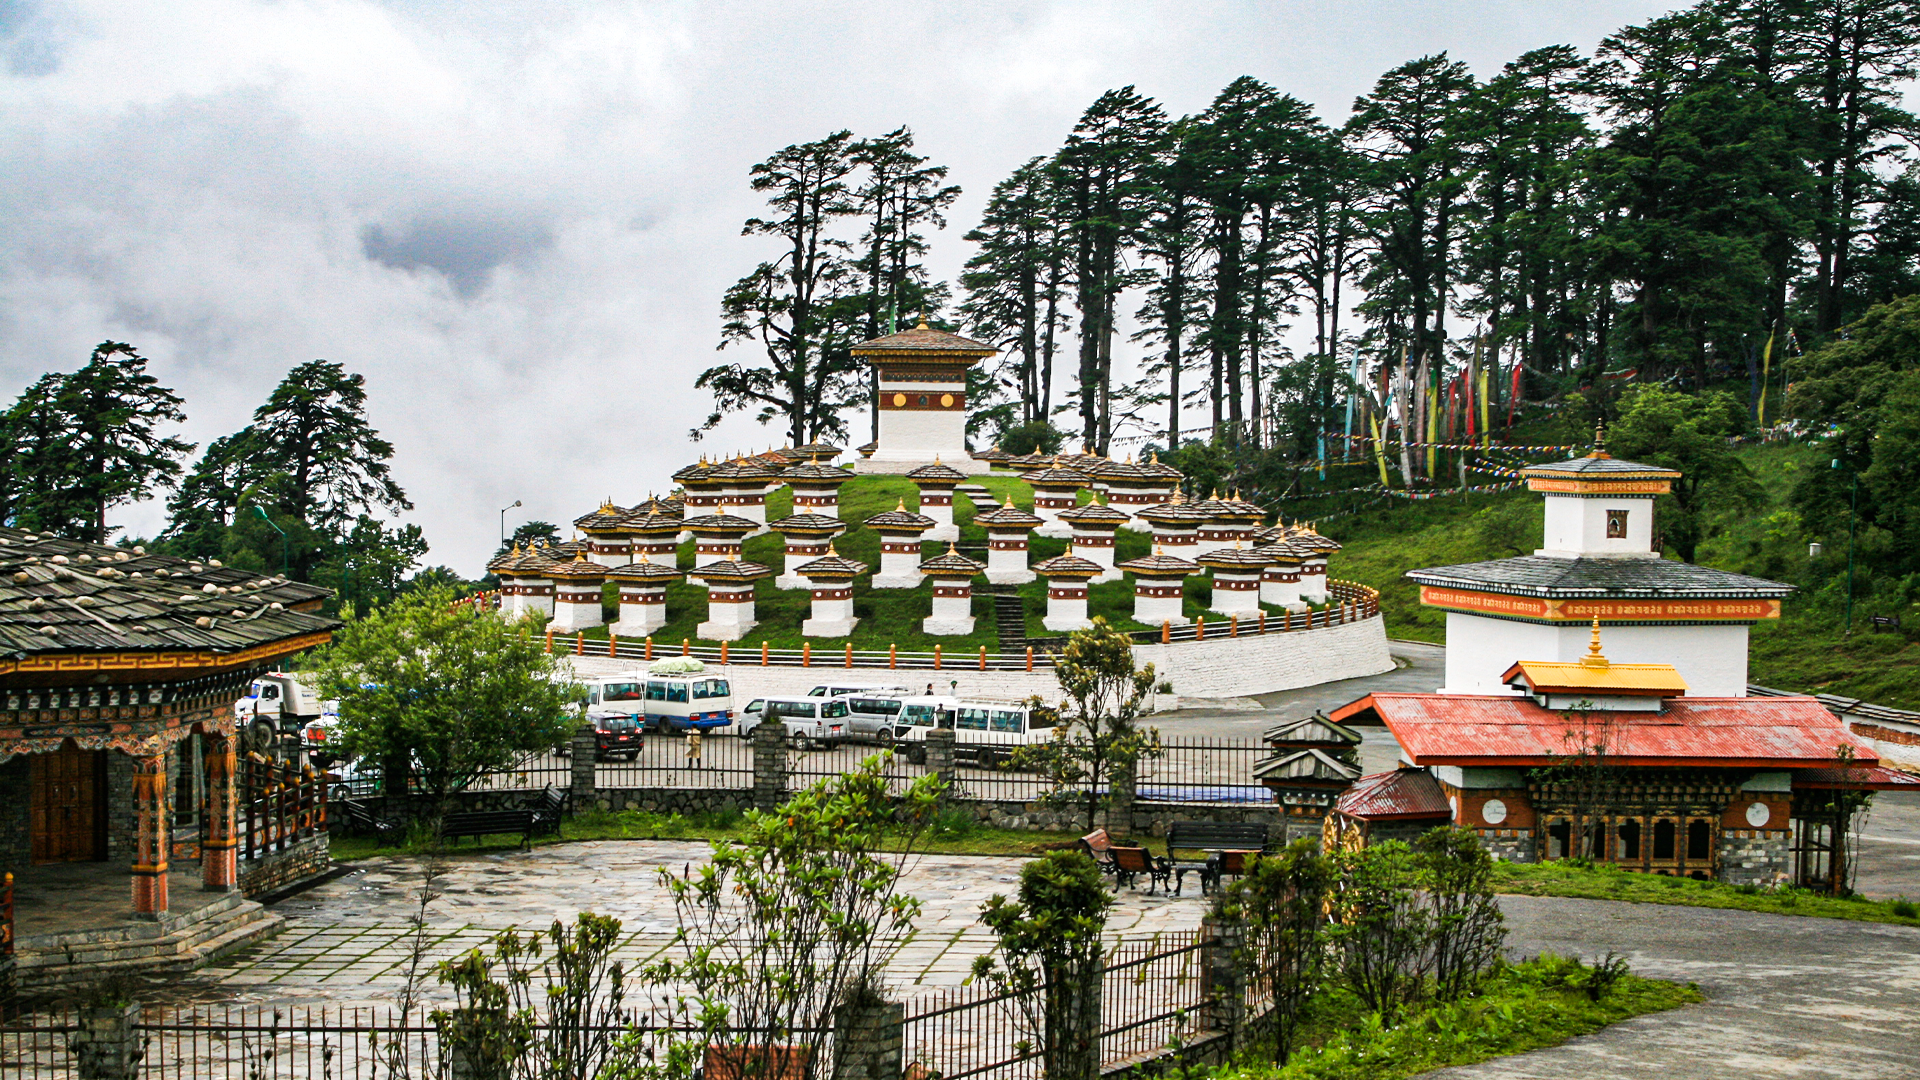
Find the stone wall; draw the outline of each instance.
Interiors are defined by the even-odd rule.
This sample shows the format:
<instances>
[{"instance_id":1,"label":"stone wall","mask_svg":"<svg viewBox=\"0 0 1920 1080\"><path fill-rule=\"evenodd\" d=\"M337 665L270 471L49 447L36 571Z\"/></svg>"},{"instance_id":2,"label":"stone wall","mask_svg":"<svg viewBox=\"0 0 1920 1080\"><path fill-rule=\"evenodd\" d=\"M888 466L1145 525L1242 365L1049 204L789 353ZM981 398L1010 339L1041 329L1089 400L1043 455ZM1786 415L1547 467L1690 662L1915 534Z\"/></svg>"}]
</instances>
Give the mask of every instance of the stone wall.
<instances>
[{"instance_id":1,"label":"stone wall","mask_svg":"<svg viewBox=\"0 0 1920 1080\"><path fill-rule=\"evenodd\" d=\"M1475 830L1484 846L1496 860L1517 863L1533 863L1538 861L1537 844L1531 829L1480 828Z\"/></svg>"},{"instance_id":2,"label":"stone wall","mask_svg":"<svg viewBox=\"0 0 1920 1080\"><path fill-rule=\"evenodd\" d=\"M254 898L325 872L330 867L329 836L323 832L299 841L284 850L239 861L239 882L242 893L249 898Z\"/></svg>"},{"instance_id":3,"label":"stone wall","mask_svg":"<svg viewBox=\"0 0 1920 1080\"><path fill-rule=\"evenodd\" d=\"M105 861L127 862L132 859L137 820L133 800L133 759L125 753L109 750L106 754L106 796L104 802L107 816Z\"/></svg>"},{"instance_id":4,"label":"stone wall","mask_svg":"<svg viewBox=\"0 0 1920 1080\"><path fill-rule=\"evenodd\" d=\"M1284 822L1277 805L1162 802L1141 800L1134 802L1126 828L1104 817L1100 825L1115 833L1132 836L1164 837L1171 823L1185 821L1263 822L1280 827L1271 834L1276 844L1305 835L1318 836L1316 824L1310 833L1300 822ZM948 807L971 812L983 823L996 828L1019 830L1077 832L1089 830L1085 807L1053 806L1037 802L1010 800L967 800L949 800Z\"/></svg>"},{"instance_id":5,"label":"stone wall","mask_svg":"<svg viewBox=\"0 0 1920 1080\"><path fill-rule=\"evenodd\" d=\"M0 764L0 874L11 872L18 876L31 861L30 812L31 764L28 755L18 755Z\"/></svg>"},{"instance_id":6,"label":"stone wall","mask_svg":"<svg viewBox=\"0 0 1920 1080\"><path fill-rule=\"evenodd\" d=\"M1786 830L1750 830L1722 829L1718 845L1717 856L1719 869L1717 880L1734 885L1771 885L1787 877L1790 867L1790 832Z\"/></svg>"},{"instance_id":7,"label":"stone wall","mask_svg":"<svg viewBox=\"0 0 1920 1080\"><path fill-rule=\"evenodd\" d=\"M1308 631L1229 637L1226 622L1210 620L1206 641L1137 645L1134 650L1137 664L1154 663L1159 679L1173 684L1173 696L1159 695L1152 706L1161 711L1179 707L1181 698L1239 697L1304 687L1393 670L1382 618L1374 617L1347 624ZM831 648L821 649L814 667L759 666L753 649L741 649L736 655L748 662L706 665L708 670L734 681L736 702L767 695L804 695L810 688L827 683L883 684L891 682L922 691L931 682L939 694L951 691L964 698L1019 700L1035 695L1057 704L1061 691L1052 670L1038 666L1034 672L978 670L977 654L955 653L941 670L843 666ZM581 675L611 674L644 667L641 660L584 655L568 657ZM673 649L661 649L655 656L673 655Z\"/></svg>"},{"instance_id":8,"label":"stone wall","mask_svg":"<svg viewBox=\"0 0 1920 1080\"><path fill-rule=\"evenodd\" d=\"M753 791L745 788L729 789L624 788L620 789L598 789L594 792L592 807L607 811L634 810L663 815L709 813L750 810L754 806ZM575 806L576 812L587 807Z\"/></svg>"}]
</instances>

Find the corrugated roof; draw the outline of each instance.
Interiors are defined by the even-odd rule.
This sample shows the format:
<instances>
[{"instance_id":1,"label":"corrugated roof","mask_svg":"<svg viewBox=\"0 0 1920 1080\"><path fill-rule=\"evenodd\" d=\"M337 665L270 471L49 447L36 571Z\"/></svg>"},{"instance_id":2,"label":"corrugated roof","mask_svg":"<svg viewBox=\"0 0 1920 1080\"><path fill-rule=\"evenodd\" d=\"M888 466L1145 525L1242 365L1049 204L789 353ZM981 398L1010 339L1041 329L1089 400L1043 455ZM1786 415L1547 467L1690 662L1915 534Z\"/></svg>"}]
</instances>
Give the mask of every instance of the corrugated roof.
<instances>
[{"instance_id":1,"label":"corrugated roof","mask_svg":"<svg viewBox=\"0 0 1920 1080\"><path fill-rule=\"evenodd\" d=\"M1357 819L1386 820L1441 817L1451 819L1452 809L1438 783L1425 769L1400 769L1395 771L1361 777L1335 801L1335 811Z\"/></svg>"},{"instance_id":2,"label":"corrugated roof","mask_svg":"<svg viewBox=\"0 0 1920 1080\"><path fill-rule=\"evenodd\" d=\"M1579 755L1582 744L1603 740L1608 760L1620 766L1695 766L1789 768L1838 764L1837 747L1848 746L1857 762L1877 763L1877 754L1812 697L1670 698L1660 712L1590 711L1584 732L1580 715L1545 709L1525 697L1440 694L1376 693L1333 712L1334 721L1363 724L1375 718L1389 729L1411 761L1419 765L1551 765Z\"/></svg>"},{"instance_id":3,"label":"corrugated roof","mask_svg":"<svg viewBox=\"0 0 1920 1080\"><path fill-rule=\"evenodd\" d=\"M0 652L19 657L39 653L199 650L233 652L338 628L337 619L291 609L331 596L330 590L235 568L0 528Z\"/></svg>"}]
</instances>

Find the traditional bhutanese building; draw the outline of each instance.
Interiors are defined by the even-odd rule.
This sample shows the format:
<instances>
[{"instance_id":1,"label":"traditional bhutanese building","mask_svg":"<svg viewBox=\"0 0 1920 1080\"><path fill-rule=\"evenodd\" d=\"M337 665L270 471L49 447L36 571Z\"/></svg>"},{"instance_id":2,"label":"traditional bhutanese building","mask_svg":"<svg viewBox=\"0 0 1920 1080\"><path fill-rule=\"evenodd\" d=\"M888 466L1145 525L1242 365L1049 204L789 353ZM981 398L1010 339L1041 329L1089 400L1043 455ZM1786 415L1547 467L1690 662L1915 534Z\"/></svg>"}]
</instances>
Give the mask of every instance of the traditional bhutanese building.
<instances>
[{"instance_id":1,"label":"traditional bhutanese building","mask_svg":"<svg viewBox=\"0 0 1920 1080\"><path fill-rule=\"evenodd\" d=\"M903 473L938 459L969 474L989 472L990 465L973 459L966 448L967 374L975 363L998 354L993 346L929 327L923 318L917 327L860 344L850 354L873 365L876 374L878 434L874 450L856 466L860 472Z\"/></svg>"},{"instance_id":2,"label":"traditional bhutanese building","mask_svg":"<svg viewBox=\"0 0 1920 1080\"><path fill-rule=\"evenodd\" d=\"M18 949L50 965L191 962L193 943L229 931L238 941L275 923L237 893L249 868L236 861L236 701L253 679L294 653L326 642L338 621L316 610L329 591L250 571L0 528L0 870L15 877ZM189 879L183 856L200 864Z\"/></svg>"},{"instance_id":3,"label":"traditional bhutanese building","mask_svg":"<svg viewBox=\"0 0 1920 1080\"><path fill-rule=\"evenodd\" d=\"M1675 665L1695 695L1735 697L1746 695L1749 629L1755 622L1778 617L1789 585L1663 558L1653 547L1655 498L1669 492L1678 471L1615 459L1599 447L1589 456L1520 469L1530 489L1545 496L1544 547L1529 556L1412 571L1407 576L1419 584L1422 603L1447 611L1446 693L1504 692L1503 674L1516 659L1573 661L1585 652L1588 624L1597 617L1605 630L1610 655L1623 662L1660 662Z\"/></svg>"},{"instance_id":4,"label":"traditional bhutanese building","mask_svg":"<svg viewBox=\"0 0 1920 1080\"><path fill-rule=\"evenodd\" d=\"M1747 697L1747 628L1758 619L1777 617L1786 585L1662 559L1652 548L1652 503L1680 474L1611 458L1598 449L1588 457L1521 470L1547 501L1545 547L1531 556L1410 572L1427 603L1447 609L1447 686L1434 693L1374 693L1330 713L1339 724L1384 726L1400 746L1401 769L1358 780L1329 813L1323 841L1331 846L1375 841L1448 822L1475 831L1498 857L1521 862L1581 858L1639 871L1760 885L1786 880L1825 885L1845 880L1845 845L1833 843L1854 811L1848 797L1871 790L1920 789L1920 780L1880 766L1874 750L1812 696Z\"/></svg>"}]
</instances>

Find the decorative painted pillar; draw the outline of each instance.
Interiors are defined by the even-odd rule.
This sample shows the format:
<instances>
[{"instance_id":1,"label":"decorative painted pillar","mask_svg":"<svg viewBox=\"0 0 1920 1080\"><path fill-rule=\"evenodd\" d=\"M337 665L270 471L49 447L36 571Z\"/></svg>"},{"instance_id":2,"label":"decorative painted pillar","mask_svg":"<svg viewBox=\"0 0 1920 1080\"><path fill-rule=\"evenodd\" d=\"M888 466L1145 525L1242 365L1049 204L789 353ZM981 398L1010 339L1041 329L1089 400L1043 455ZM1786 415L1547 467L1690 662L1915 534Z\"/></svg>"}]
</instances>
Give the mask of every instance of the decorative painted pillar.
<instances>
[{"instance_id":1,"label":"decorative painted pillar","mask_svg":"<svg viewBox=\"0 0 1920 1080\"><path fill-rule=\"evenodd\" d=\"M818 515L831 518L838 517L837 494L839 487L852 477L851 473L830 465L821 465L817 459L789 468L780 474L792 491L792 515Z\"/></svg>"},{"instance_id":2,"label":"decorative painted pillar","mask_svg":"<svg viewBox=\"0 0 1920 1080\"><path fill-rule=\"evenodd\" d=\"M1184 578L1201 571L1199 564L1157 551L1153 555L1128 561L1118 568L1133 573L1135 586L1134 620L1150 626L1171 625L1186 625L1191 621L1184 614Z\"/></svg>"},{"instance_id":3,"label":"decorative painted pillar","mask_svg":"<svg viewBox=\"0 0 1920 1080\"><path fill-rule=\"evenodd\" d=\"M683 523L686 530L692 534L695 544L695 569L722 562L736 562L742 560L742 543L744 538L758 527L755 522L732 514L720 513L687 518Z\"/></svg>"},{"instance_id":4,"label":"decorative painted pillar","mask_svg":"<svg viewBox=\"0 0 1920 1080\"><path fill-rule=\"evenodd\" d=\"M629 538L630 561L637 562L643 560L672 567L677 561L678 537L685 523L679 516L659 513L645 513L630 516L622 527Z\"/></svg>"},{"instance_id":5,"label":"decorative painted pillar","mask_svg":"<svg viewBox=\"0 0 1920 1080\"><path fill-rule=\"evenodd\" d=\"M169 788L165 753L132 756L133 766L132 780L135 817L134 856L131 873L133 910L135 918L156 918L169 910L168 877L171 842L171 818L168 802Z\"/></svg>"},{"instance_id":6,"label":"decorative painted pillar","mask_svg":"<svg viewBox=\"0 0 1920 1080\"><path fill-rule=\"evenodd\" d=\"M1233 546L1204 554L1196 562L1212 572L1212 592L1210 608L1223 614L1257 616L1259 611L1261 578L1269 558L1252 549Z\"/></svg>"},{"instance_id":7,"label":"decorative painted pillar","mask_svg":"<svg viewBox=\"0 0 1920 1080\"><path fill-rule=\"evenodd\" d=\"M554 613L551 627L557 631L570 631L603 625L603 588L607 575L607 571L596 563L589 562L581 552L573 562L559 564L548 570L554 582Z\"/></svg>"},{"instance_id":8,"label":"decorative painted pillar","mask_svg":"<svg viewBox=\"0 0 1920 1080\"><path fill-rule=\"evenodd\" d=\"M803 636L829 638L849 637L857 621L853 611L853 579L869 569L866 564L837 555L829 542L825 556L796 567L794 573L807 582L811 592L811 618L803 621L801 631Z\"/></svg>"},{"instance_id":9,"label":"decorative painted pillar","mask_svg":"<svg viewBox=\"0 0 1920 1080\"><path fill-rule=\"evenodd\" d=\"M1043 520L1037 531L1039 535L1058 538L1071 537L1071 525L1059 519L1060 513L1078 505L1078 492L1092 484L1092 479L1080 471L1055 464L1051 467L1028 473L1024 478L1034 491L1034 514Z\"/></svg>"},{"instance_id":10,"label":"decorative painted pillar","mask_svg":"<svg viewBox=\"0 0 1920 1080\"><path fill-rule=\"evenodd\" d=\"M986 529L988 537L988 557L985 574L991 584L1023 584L1035 580L1035 575L1028 565L1029 533L1042 522L1039 517L1009 504L975 517L974 523Z\"/></svg>"},{"instance_id":11,"label":"decorative painted pillar","mask_svg":"<svg viewBox=\"0 0 1920 1080\"><path fill-rule=\"evenodd\" d=\"M203 890L219 892L233 891L238 887L236 821L236 735L229 733L215 733L203 737L203 765L206 787L206 807L201 845Z\"/></svg>"},{"instance_id":12,"label":"decorative painted pillar","mask_svg":"<svg viewBox=\"0 0 1920 1080\"><path fill-rule=\"evenodd\" d=\"M802 565L827 556L831 548L832 539L845 531L846 525L836 517L811 511L803 513L799 512L769 524L769 529L781 533L785 542L783 572L774 579L775 587L783 589L806 589L812 586L796 571Z\"/></svg>"},{"instance_id":13,"label":"decorative painted pillar","mask_svg":"<svg viewBox=\"0 0 1920 1080\"><path fill-rule=\"evenodd\" d=\"M956 487L967 479L966 474L942 463L937 455L933 463L913 469L904 475L919 489L918 507L920 515L934 521L934 526L926 534L924 539L938 541L957 541L960 534L953 517L954 492Z\"/></svg>"},{"instance_id":14,"label":"decorative painted pillar","mask_svg":"<svg viewBox=\"0 0 1920 1080\"><path fill-rule=\"evenodd\" d=\"M666 594L668 586L683 577L672 565L656 563L643 554L634 563L608 571L608 578L615 582L619 592L619 618L610 629L617 635L632 637L646 637L667 623Z\"/></svg>"},{"instance_id":15,"label":"decorative painted pillar","mask_svg":"<svg viewBox=\"0 0 1920 1080\"><path fill-rule=\"evenodd\" d=\"M971 602L973 578L985 569L984 564L959 554L950 542L947 552L919 564L919 571L932 582L932 602L930 616L922 622L923 632L937 636L960 636L972 633L975 625Z\"/></svg>"},{"instance_id":16,"label":"decorative painted pillar","mask_svg":"<svg viewBox=\"0 0 1920 1080\"><path fill-rule=\"evenodd\" d=\"M1033 567L1034 572L1048 581L1048 607L1042 624L1050 631L1061 633L1090 628L1091 622L1087 614L1088 581L1102 572L1103 567L1072 554L1066 554L1043 561Z\"/></svg>"},{"instance_id":17,"label":"decorative painted pillar","mask_svg":"<svg viewBox=\"0 0 1920 1080\"><path fill-rule=\"evenodd\" d=\"M895 510L876 515L864 523L879 534L881 543L880 566L870 581L873 588L917 588L922 580L918 567L921 560L921 537L935 524L929 517L905 511L903 499Z\"/></svg>"},{"instance_id":18,"label":"decorative painted pillar","mask_svg":"<svg viewBox=\"0 0 1920 1080\"><path fill-rule=\"evenodd\" d=\"M739 640L756 625L754 586L759 578L772 576L772 569L756 563L730 561L711 564L694 570L689 576L699 579L708 589L708 619L696 626L696 635L705 640L727 641Z\"/></svg>"},{"instance_id":19,"label":"decorative painted pillar","mask_svg":"<svg viewBox=\"0 0 1920 1080\"><path fill-rule=\"evenodd\" d=\"M1328 585L1328 555L1324 552L1316 552L1303 560L1300 571L1299 595L1301 600L1310 604L1325 604L1331 594Z\"/></svg>"},{"instance_id":20,"label":"decorative painted pillar","mask_svg":"<svg viewBox=\"0 0 1920 1080\"><path fill-rule=\"evenodd\" d=\"M522 616L529 612L536 614L542 621L551 619L555 612L555 588L553 580L548 576L549 571L543 570L536 573L519 578L520 602L516 612Z\"/></svg>"},{"instance_id":21,"label":"decorative painted pillar","mask_svg":"<svg viewBox=\"0 0 1920 1080\"><path fill-rule=\"evenodd\" d=\"M1123 575L1114 566L1117 529L1130 520L1127 515L1100 503L1090 503L1061 512L1057 518L1068 523L1072 531L1071 537L1072 553L1102 567L1102 573L1092 580L1099 582L1119 580Z\"/></svg>"},{"instance_id":22,"label":"decorative painted pillar","mask_svg":"<svg viewBox=\"0 0 1920 1080\"><path fill-rule=\"evenodd\" d=\"M1176 491L1171 501L1144 508L1135 516L1150 526L1156 549L1171 556L1191 561L1200 554L1197 541L1197 529L1206 519L1206 514L1196 510Z\"/></svg>"}]
</instances>

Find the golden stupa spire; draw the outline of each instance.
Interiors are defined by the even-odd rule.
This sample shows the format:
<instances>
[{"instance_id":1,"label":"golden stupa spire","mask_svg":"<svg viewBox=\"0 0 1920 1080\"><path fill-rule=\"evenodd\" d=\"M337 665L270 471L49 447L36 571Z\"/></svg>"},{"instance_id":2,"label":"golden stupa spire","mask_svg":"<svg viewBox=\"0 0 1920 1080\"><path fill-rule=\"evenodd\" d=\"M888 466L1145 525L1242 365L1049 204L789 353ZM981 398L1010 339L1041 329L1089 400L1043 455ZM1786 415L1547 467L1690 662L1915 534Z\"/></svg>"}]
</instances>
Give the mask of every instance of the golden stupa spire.
<instances>
[{"instance_id":1,"label":"golden stupa spire","mask_svg":"<svg viewBox=\"0 0 1920 1080\"><path fill-rule=\"evenodd\" d=\"M1582 666L1589 667L1604 668L1610 666L1609 662L1602 653L1599 618L1595 616L1592 621L1590 642L1588 654L1579 661Z\"/></svg>"}]
</instances>

